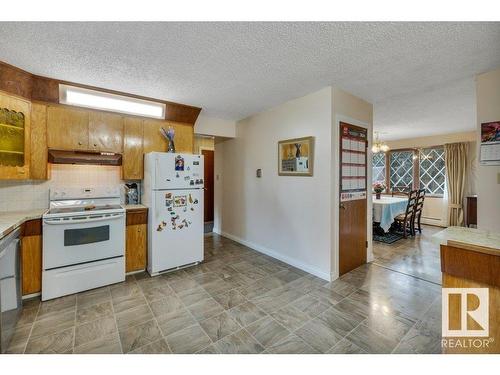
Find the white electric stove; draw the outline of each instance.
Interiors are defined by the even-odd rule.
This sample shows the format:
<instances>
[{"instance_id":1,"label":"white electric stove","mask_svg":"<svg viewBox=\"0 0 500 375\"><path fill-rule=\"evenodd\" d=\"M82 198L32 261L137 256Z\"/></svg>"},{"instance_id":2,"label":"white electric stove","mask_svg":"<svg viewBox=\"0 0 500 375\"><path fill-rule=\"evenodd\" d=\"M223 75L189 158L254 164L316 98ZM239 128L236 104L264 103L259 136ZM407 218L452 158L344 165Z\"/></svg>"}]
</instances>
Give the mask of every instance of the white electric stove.
<instances>
[{"instance_id":1,"label":"white electric stove","mask_svg":"<svg viewBox=\"0 0 500 375\"><path fill-rule=\"evenodd\" d=\"M120 204L120 187L68 188L50 189L49 211L43 215L43 244L42 301L123 281L125 280L125 210Z\"/></svg>"}]
</instances>

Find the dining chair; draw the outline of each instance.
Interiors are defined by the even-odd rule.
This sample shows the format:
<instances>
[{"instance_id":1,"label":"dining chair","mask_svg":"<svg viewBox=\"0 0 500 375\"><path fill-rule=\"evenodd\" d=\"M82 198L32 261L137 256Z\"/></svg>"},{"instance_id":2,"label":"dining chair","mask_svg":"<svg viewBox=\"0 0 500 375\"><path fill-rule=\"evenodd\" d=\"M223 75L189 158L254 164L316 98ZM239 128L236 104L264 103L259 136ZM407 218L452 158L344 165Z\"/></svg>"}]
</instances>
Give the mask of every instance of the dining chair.
<instances>
[{"instance_id":1,"label":"dining chair","mask_svg":"<svg viewBox=\"0 0 500 375\"><path fill-rule=\"evenodd\" d=\"M395 186L391 188L391 193L392 197L397 196L408 196L410 192L410 190L408 187L404 186Z\"/></svg>"},{"instance_id":2,"label":"dining chair","mask_svg":"<svg viewBox=\"0 0 500 375\"><path fill-rule=\"evenodd\" d=\"M415 235L414 228L414 217L416 201L417 201L418 191L416 190L411 190L408 195L408 201L405 213L399 215L394 218L396 225L402 230L404 238L407 238L408 231L411 236Z\"/></svg>"},{"instance_id":3,"label":"dining chair","mask_svg":"<svg viewBox=\"0 0 500 375\"><path fill-rule=\"evenodd\" d=\"M425 189L419 189L417 192L417 196L414 210L413 221L413 226L412 224L414 234L416 233L415 226L415 224L417 224L419 233L422 233L421 223L421 219L426 192Z\"/></svg>"}]
</instances>

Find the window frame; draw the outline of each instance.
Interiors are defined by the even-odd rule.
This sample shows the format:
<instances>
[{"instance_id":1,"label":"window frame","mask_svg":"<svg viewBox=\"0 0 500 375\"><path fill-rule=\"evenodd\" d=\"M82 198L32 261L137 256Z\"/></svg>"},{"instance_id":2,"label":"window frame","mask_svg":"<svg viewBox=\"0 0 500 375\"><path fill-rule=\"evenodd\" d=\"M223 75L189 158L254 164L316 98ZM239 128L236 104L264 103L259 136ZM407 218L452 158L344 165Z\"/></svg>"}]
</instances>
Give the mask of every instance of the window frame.
<instances>
[{"instance_id":1,"label":"window frame","mask_svg":"<svg viewBox=\"0 0 500 375\"><path fill-rule=\"evenodd\" d=\"M417 148L404 148L392 149L385 153L386 173L385 178L385 182L386 188L385 193L390 194L392 190L391 191L390 170L391 172L390 163L390 156L393 152L410 151L413 153L413 179L411 189L414 190L420 189L420 149L444 148L444 145L433 145ZM435 198L443 198L446 193L446 181L445 183L445 191L443 195L437 194L426 194L426 197ZM445 168L445 181L446 179L446 166Z\"/></svg>"},{"instance_id":2,"label":"window frame","mask_svg":"<svg viewBox=\"0 0 500 375\"><path fill-rule=\"evenodd\" d=\"M418 179L419 179L418 183L418 187L420 190L420 154L421 150L438 149L442 150L444 154L444 146L442 145L438 145L440 146L435 146L423 147L417 150L418 154L418 159L417 159L419 167L419 172ZM446 163L444 166L444 178L445 182L444 183L443 194L431 194L426 192L426 197L428 197L443 198L446 193L447 188L446 179ZM444 161L444 156L443 159Z\"/></svg>"}]
</instances>

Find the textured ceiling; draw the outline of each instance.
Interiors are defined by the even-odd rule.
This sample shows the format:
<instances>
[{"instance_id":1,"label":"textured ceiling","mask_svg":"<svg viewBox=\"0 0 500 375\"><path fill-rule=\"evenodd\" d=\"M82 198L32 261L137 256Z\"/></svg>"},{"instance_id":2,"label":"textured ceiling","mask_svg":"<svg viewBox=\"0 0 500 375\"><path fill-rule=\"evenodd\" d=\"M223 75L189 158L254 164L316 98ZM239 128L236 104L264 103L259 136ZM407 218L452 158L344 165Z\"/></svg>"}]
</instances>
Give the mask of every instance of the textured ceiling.
<instances>
[{"instance_id":1,"label":"textured ceiling","mask_svg":"<svg viewBox=\"0 0 500 375\"><path fill-rule=\"evenodd\" d=\"M500 23L0 23L0 60L41 75L199 106L203 108L205 114L236 120L329 85L335 85L374 103L386 103L393 99L450 85L478 73L500 66ZM392 127L403 115L399 112L385 118ZM436 109L440 104L430 103Z\"/></svg>"},{"instance_id":2,"label":"textured ceiling","mask_svg":"<svg viewBox=\"0 0 500 375\"><path fill-rule=\"evenodd\" d=\"M474 79L472 77L423 92L403 95L374 103L374 130L379 131L381 140L393 140L467 131L473 131L476 127L476 108L475 85Z\"/></svg>"}]
</instances>

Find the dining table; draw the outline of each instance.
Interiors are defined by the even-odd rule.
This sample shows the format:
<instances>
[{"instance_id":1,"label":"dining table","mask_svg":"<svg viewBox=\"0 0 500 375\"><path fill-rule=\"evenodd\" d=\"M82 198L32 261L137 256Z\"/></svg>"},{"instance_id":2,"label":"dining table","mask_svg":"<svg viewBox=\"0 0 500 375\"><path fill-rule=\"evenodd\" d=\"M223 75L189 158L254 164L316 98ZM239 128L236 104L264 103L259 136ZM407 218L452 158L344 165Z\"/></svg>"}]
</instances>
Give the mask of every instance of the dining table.
<instances>
[{"instance_id":1,"label":"dining table","mask_svg":"<svg viewBox=\"0 0 500 375\"><path fill-rule=\"evenodd\" d=\"M379 224L380 228L387 232L390 228L393 222L395 217L403 213L405 213L408 201L407 197L382 196L378 200L374 194L373 197L373 221Z\"/></svg>"}]
</instances>

